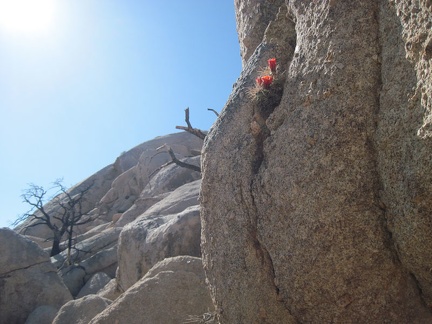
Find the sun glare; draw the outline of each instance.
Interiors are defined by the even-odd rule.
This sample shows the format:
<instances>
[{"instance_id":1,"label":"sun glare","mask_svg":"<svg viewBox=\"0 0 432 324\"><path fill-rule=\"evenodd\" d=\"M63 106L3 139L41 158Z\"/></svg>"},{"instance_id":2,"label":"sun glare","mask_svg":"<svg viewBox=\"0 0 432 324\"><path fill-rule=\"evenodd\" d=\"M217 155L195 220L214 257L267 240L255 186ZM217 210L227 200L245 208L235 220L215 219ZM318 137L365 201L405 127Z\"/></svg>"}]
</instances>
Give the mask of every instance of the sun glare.
<instances>
[{"instance_id":1,"label":"sun glare","mask_svg":"<svg viewBox=\"0 0 432 324\"><path fill-rule=\"evenodd\" d=\"M55 2L57 0L0 0L0 29L12 32L37 33L49 30L54 20Z\"/></svg>"}]
</instances>

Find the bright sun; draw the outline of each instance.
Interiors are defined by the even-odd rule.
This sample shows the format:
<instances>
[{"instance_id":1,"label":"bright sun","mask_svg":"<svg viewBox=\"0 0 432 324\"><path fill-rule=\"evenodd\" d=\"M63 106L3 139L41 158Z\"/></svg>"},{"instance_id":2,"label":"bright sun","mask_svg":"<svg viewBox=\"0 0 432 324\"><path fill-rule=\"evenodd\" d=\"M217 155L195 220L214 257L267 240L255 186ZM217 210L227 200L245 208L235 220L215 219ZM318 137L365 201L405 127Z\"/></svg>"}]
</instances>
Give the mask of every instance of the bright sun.
<instances>
[{"instance_id":1,"label":"bright sun","mask_svg":"<svg viewBox=\"0 0 432 324\"><path fill-rule=\"evenodd\" d=\"M0 0L0 29L4 29L8 31L30 33L37 33L47 31L50 27L54 19L55 4L56 0Z\"/></svg>"}]
</instances>

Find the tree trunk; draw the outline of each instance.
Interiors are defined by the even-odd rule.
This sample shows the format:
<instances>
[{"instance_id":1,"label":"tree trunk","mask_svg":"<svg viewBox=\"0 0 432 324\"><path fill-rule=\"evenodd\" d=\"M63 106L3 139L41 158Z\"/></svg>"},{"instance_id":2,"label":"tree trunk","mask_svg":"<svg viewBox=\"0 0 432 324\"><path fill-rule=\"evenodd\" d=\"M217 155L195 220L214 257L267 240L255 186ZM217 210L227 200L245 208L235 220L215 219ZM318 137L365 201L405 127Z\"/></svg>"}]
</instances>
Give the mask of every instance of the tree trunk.
<instances>
[{"instance_id":1,"label":"tree trunk","mask_svg":"<svg viewBox=\"0 0 432 324\"><path fill-rule=\"evenodd\" d=\"M71 251L73 243L73 223L72 223L68 232L68 243L67 250L68 248L67 255L67 261L70 266L71 264Z\"/></svg>"},{"instance_id":2,"label":"tree trunk","mask_svg":"<svg viewBox=\"0 0 432 324\"><path fill-rule=\"evenodd\" d=\"M53 242L52 248L51 251L50 256L54 256L60 253L61 252L60 245L60 239L55 236Z\"/></svg>"}]
</instances>

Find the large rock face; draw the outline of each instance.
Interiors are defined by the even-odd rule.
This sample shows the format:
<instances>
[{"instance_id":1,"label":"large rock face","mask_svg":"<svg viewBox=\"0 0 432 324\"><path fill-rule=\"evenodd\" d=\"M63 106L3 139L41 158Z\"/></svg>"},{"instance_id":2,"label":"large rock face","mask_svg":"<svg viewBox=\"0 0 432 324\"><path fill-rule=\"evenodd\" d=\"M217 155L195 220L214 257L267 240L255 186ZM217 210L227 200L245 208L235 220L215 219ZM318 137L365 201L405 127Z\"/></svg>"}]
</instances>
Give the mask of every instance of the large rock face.
<instances>
[{"instance_id":1,"label":"large rock face","mask_svg":"<svg viewBox=\"0 0 432 324\"><path fill-rule=\"evenodd\" d=\"M432 260L432 144L431 140L432 106L431 102L432 15L430 2L392 1L291 1L281 5L277 15L262 15L264 24L270 16L270 23L262 36L260 31L247 40L248 26L243 17L251 16L263 1L249 0L241 13L237 12L240 42L257 45L247 62L228 102L206 139L202 161L203 179L201 192L203 261L221 323L368 322L420 323L431 322L432 274L430 267ZM252 99L246 93L253 84L258 72L270 57L276 57L279 63L276 81L263 97Z\"/></svg>"},{"instance_id":2,"label":"large rock face","mask_svg":"<svg viewBox=\"0 0 432 324\"><path fill-rule=\"evenodd\" d=\"M27 318L33 310L40 306L59 308L65 303L73 298L57 274L55 267L50 262L49 256L34 243L11 230L3 228L0 231L0 244L1 248L0 261L0 323L5 324L24 323Z\"/></svg>"}]
</instances>

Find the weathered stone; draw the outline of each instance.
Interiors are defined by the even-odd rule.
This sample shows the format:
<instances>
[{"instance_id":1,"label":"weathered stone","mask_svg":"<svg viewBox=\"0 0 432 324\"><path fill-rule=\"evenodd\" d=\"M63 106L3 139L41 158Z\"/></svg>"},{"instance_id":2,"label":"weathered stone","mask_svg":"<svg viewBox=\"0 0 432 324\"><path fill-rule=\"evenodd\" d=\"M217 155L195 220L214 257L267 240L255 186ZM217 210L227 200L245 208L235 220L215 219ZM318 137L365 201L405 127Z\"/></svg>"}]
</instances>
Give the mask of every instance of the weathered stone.
<instances>
[{"instance_id":1,"label":"weathered stone","mask_svg":"<svg viewBox=\"0 0 432 324\"><path fill-rule=\"evenodd\" d=\"M184 184L200 179L201 177L200 173L195 171L172 164L163 168L153 176L142 191L139 198L135 201L133 206L123 213L119 220L116 222L116 226L123 226L135 219L153 205L167 196L168 193L181 186ZM199 157L194 157L192 158L184 159L185 162L196 165L199 165Z\"/></svg>"},{"instance_id":2,"label":"weathered stone","mask_svg":"<svg viewBox=\"0 0 432 324\"><path fill-rule=\"evenodd\" d=\"M108 307L111 303L111 301L96 295L89 295L82 298L75 300L73 300L65 304L59 311L52 324L87 324L94 317Z\"/></svg>"},{"instance_id":3,"label":"weathered stone","mask_svg":"<svg viewBox=\"0 0 432 324\"><path fill-rule=\"evenodd\" d=\"M432 295L432 275L429 269L432 247L430 219L432 204L431 142L428 131L431 112L431 80L424 71L431 68L426 56L432 16L424 3L383 1L348 2L344 1L289 1L269 25L255 52L250 58L227 104L206 139L202 156L203 179L201 195L203 261L221 323L368 322L422 323L432 321L432 315L427 306ZM258 71L272 55L280 62L274 84L261 98L251 98L244 94L253 84ZM261 1L247 1L251 8Z\"/></svg>"},{"instance_id":4,"label":"weathered stone","mask_svg":"<svg viewBox=\"0 0 432 324\"><path fill-rule=\"evenodd\" d=\"M78 299L87 295L94 294L98 294L98 292L106 286L111 279L106 273L102 272L98 272L93 275L85 284L76 297Z\"/></svg>"},{"instance_id":5,"label":"weathered stone","mask_svg":"<svg viewBox=\"0 0 432 324\"><path fill-rule=\"evenodd\" d=\"M178 257L166 259L157 264L145 276L111 304L111 306L98 315L90 322L91 324L114 323L147 324L162 323L167 324L176 323L184 323L191 317L200 317L202 314L213 311L213 306L205 282L204 273L202 267L201 259L187 256L180 256Z\"/></svg>"},{"instance_id":6,"label":"weathered stone","mask_svg":"<svg viewBox=\"0 0 432 324\"><path fill-rule=\"evenodd\" d=\"M427 305L432 305L432 273L430 267L432 256L432 174L431 170L432 142L431 122L432 110L432 61L426 54L432 31L431 1L390 1L381 3L380 29L381 49L381 78L382 86L379 99L379 106L376 150L381 189L379 193L386 223L391 234L393 245L402 264L415 279Z\"/></svg>"},{"instance_id":7,"label":"weathered stone","mask_svg":"<svg viewBox=\"0 0 432 324\"><path fill-rule=\"evenodd\" d=\"M25 324L52 324L53 321L56 316L59 309L55 307L48 305L43 305L38 307L30 314L25 322Z\"/></svg>"},{"instance_id":8,"label":"weathered stone","mask_svg":"<svg viewBox=\"0 0 432 324\"><path fill-rule=\"evenodd\" d=\"M201 179L193 182L186 184L178 188L173 191L162 200L152 206L144 213L139 218L145 218L152 217L160 215L167 215L177 213L182 211L189 206L198 205L198 199L201 182Z\"/></svg>"},{"instance_id":9,"label":"weathered stone","mask_svg":"<svg viewBox=\"0 0 432 324\"><path fill-rule=\"evenodd\" d=\"M163 168L156 173L151 179L140 194L140 197L155 197L161 194L172 191L180 187L185 184L201 179L201 174L198 172L187 168L181 167L175 164L171 164ZM195 157L183 159L183 161L192 165L199 166L200 164L200 156Z\"/></svg>"},{"instance_id":10,"label":"weathered stone","mask_svg":"<svg viewBox=\"0 0 432 324\"><path fill-rule=\"evenodd\" d=\"M117 266L117 245L115 245L107 249L104 249L94 254L77 265L73 265L61 268L59 272L65 284L71 292L73 296L77 296L77 295L83 287L88 277L89 277L96 273L103 271L108 275L114 276Z\"/></svg>"},{"instance_id":11,"label":"weathered stone","mask_svg":"<svg viewBox=\"0 0 432 324\"><path fill-rule=\"evenodd\" d=\"M80 267L75 265L70 266L65 268L62 268L59 272L64 283L69 290L71 294L75 297L79 292L81 290L85 283L85 279L86 273L83 268Z\"/></svg>"},{"instance_id":12,"label":"weathered stone","mask_svg":"<svg viewBox=\"0 0 432 324\"><path fill-rule=\"evenodd\" d=\"M112 300L114 300L120 296L123 291L120 291L120 287L119 287L116 279L114 278L109 281L97 294L101 297L106 298Z\"/></svg>"},{"instance_id":13,"label":"weathered stone","mask_svg":"<svg viewBox=\"0 0 432 324\"><path fill-rule=\"evenodd\" d=\"M170 194L169 192L161 194L151 197L139 198L135 201L133 206L126 211L114 225L118 227L122 227L129 223L133 221L139 216L145 212L145 211L156 203L160 201Z\"/></svg>"},{"instance_id":14,"label":"weathered stone","mask_svg":"<svg viewBox=\"0 0 432 324\"><path fill-rule=\"evenodd\" d=\"M117 280L121 288L126 290L146 274L149 269L164 258L182 255L200 256L200 235L201 231L199 211L199 205L186 207L191 204L196 204L200 180L178 188L170 196L153 206L138 219L124 228L120 236L118 253L119 257ZM184 201L180 200L183 195Z\"/></svg>"},{"instance_id":15,"label":"weathered stone","mask_svg":"<svg viewBox=\"0 0 432 324\"><path fill-rule=\"evenodd\" d=\"M92 275L99 272L103 271L113 265L117 265L117 245L115 245L107 249L104 249L98 252L89 258L86 259L79 264L83 268L87 275Z\"/></svg>"},{"instance_id":16,"label":"weathered stone","mask_svg":"<svg viewBox=\"0 0 432 324\"><path fill-rule=\"evenodd\" d=\"M71 262L79 262L86 259L90 258L101 250L108 249L116 245L120 234L121 230L120 228L115 228L111 227L86 239L75 244L75 248L71 252ZM52 263L58 268L65 265L64 264L67 258L67 250L66 250L57 255L51 258Z\"/></svg>"},{"instance_id":17,"label":"weathered stone","mask_svg":"<svg viewBox=\"0 0 432 324\"><path fill-rule=\"evenodd\" d=\"M49 256L35 243L7 228L0 228L0 244L1 248L0 261L0 324L24 323L30 313L39 306L46 305L58 308L71 299L71 295L57 274L55 268L50 262Z\"/></svg>"},{"instance_id":18,"label":"weathered stone","mask_svg":"<svg viewBox=\"0 0 432 324\"><path fill-rule=\"evenodd\" d=\"M237 29L240 45L240 52L242 59L243 67L261 42L265 31L271 21L273 21L277 13L278 9L284 2L284 0L275 0L271 1L261 0L235 0Z\"/></svg>"},{"instance_id":19,"label":"weathered stone","mask_svg":"<svg viewBox=\"0 0 432 324\"><path fill-rule=\"evenodd\" d=\"M40 247L49 253L50 250L51 252L52 245L52 241L47 240L42 238L28 235L24 235L25 237L38 244L39 246Z\"/></svg>"},{"instance_id":20,"label":"weathered stone","mask_svg":"<svg viewBox=\"0 0 432 324\"><path fill-rule=\"evenodd\" d=\"M157 149L167 143L180 158L192 155L195 150L200 150L202 145L202 140L186 132L182 132L161 137L158 137L151 141L146 142L141 154L136 164L114 180L111 188L101 200L99 204L99 214L103 215L103 219L111 220L113 215L117 213L124 213L131 207L159 168L171 159L168 153Z\"/></svg>"},{"instance_id":21,"label":"weathered stone","mask_svg":"<svg viewBox=\"0 0 432 324\"><path fill-rule=\"evenodd\" d=\"M117 223L117 222L121 217L123 214L124 213L116 213L118 214L114 214L112 217L112 222L113 224Z\"/></svg>"},{"instance_id":22,"label":"weathered stone","mask_svg":"<svg viewBox=\"0 0 432 324\"><path fill-rule=\"evenodd\" d=\"M110 228L112 224L106 223L94 226L93 227L94 223L90 223L88 227L89 229L85 232L82 234L76 236L76 242L81 242L91 237L99 234ZM66 249L67 245L65 244L68 242L63 242L61 247L63 248L61 249Z\"/></svg>"}]
</instances>

